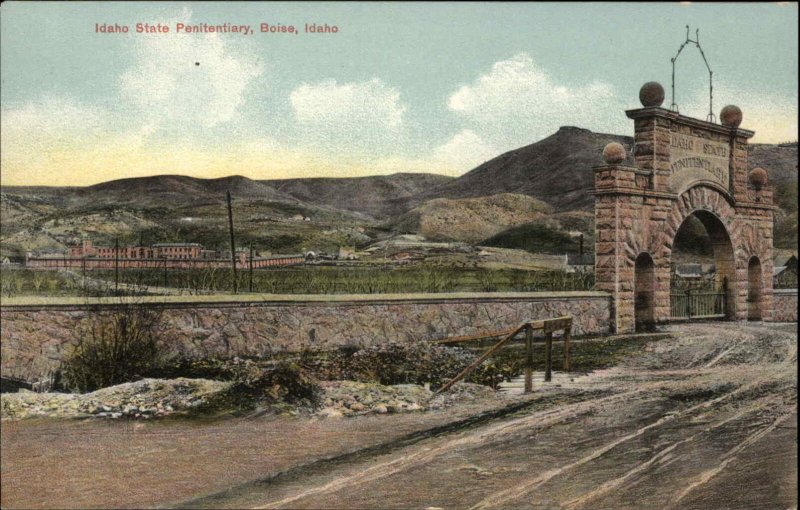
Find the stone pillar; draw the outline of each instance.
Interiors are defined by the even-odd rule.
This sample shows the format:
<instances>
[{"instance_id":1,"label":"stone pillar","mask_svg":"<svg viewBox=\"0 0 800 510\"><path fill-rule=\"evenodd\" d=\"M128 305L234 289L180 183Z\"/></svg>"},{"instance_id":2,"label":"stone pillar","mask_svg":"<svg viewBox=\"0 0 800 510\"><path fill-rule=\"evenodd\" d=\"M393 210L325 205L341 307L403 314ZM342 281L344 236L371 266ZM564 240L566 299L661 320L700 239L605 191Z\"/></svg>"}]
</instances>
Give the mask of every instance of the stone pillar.
<instances>
[{"instance_id":1,"label":"stone pillar","mask_svg":"<svg viewBox=\"0 0 800 510\"><path fill-rule=\"evenodd\" d=\"M761 265L761 313L763 321L772 321L774 308L773 301L773 218L775 207L773 203L773 190L768 185L768 176L766 170L759 168L755 168L747 174L747 183L743 200L737 204L737 218L740 224L744 225L741 229L742 256L738 261L737 270L745 269L751 257L757 256ZM747 296L746 286L742 293ZM738 313L736 318L741 318Z\"/></svg>"},{"instance_id":2,"label":"stone pillar","mask_svg":"<svg viewBox=\"0 0 800 510\"><path fill-rule=\"evenodd\" d=\"M614 306L612 314L613 321L612 330L617 333L633 331L635 322L634 313L634 268L632 262L626 257L623 230L632 226L630 206L631 197L624 192L633 192L637 187L637 169L623 164L626 158L625 148L617 143L611 143L604 148L603 155L606 164L594 168L596 205L595 210L596 243L595 252L595 289L611 293Z\"/></svg>"}]
</instances>

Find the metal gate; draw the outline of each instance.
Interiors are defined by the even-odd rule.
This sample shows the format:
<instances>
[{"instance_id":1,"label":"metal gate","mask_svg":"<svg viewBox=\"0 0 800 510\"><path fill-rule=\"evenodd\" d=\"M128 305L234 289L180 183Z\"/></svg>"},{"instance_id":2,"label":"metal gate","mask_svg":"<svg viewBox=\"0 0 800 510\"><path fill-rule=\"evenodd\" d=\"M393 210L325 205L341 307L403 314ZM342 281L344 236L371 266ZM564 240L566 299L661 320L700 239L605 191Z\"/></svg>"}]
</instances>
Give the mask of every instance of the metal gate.
<instances>
[{"instance_id":1,"label":"metal gate","mask_svg":"<svg viewBox=\"0 0 800 510\"><path fill-rule=\"evenodd\" d=\"M726 302L726 294L722 291L709 291L687 290L682 292L670 294L671 316L674 319L704 319L725 318Z\"/></svg>"}]
</instances>

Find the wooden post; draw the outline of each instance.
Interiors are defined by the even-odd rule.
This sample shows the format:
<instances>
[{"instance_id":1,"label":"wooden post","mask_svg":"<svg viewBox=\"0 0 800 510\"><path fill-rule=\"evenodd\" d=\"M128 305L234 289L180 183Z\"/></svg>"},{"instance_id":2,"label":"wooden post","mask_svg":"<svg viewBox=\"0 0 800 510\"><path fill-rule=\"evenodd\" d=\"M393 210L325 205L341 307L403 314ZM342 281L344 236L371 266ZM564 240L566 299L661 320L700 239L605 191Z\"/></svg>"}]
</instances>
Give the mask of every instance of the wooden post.
<instances>
[{"instance_id":1,"label":"wooden post","mask_svg":"<svg viewBox=\"0 0 800 510\"><path fill-rule=\"evenodd\" d=\"M547 331L546 334L545 359L545 382L550 382L552 377L552 341L553 335L551 331Z\"/></svg>"},{"instance_id":2,"label":"wooden post","mask_svg":"<svg viewBox=\"0 0 800 510\"><path fill-rule=\"evenodd\" d=\"M564 370L568 373L571 369L571 327L565 329L564 336Z\"/></svg>"},{"instance_id":3,"label":"wooden post","mask_svg":"<svg viewBox=\"0 0 800 510\"><path fill-rule=\"evenodd\" d=\"M526 356L525 375L524 392L528 393L532 392L532 380L533 358L533 331L529 326L526 330Z\"/></svg>"}]
</instances>

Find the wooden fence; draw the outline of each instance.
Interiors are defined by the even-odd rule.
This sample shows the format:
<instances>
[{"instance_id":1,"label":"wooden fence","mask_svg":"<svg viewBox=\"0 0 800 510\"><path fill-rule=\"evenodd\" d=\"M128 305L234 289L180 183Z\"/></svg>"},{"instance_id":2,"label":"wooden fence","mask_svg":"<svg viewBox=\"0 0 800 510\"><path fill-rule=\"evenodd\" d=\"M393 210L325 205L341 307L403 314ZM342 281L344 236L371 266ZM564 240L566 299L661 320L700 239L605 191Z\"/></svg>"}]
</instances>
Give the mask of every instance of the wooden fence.
<instances>
[{"instance_id":1,"label":"wooden fence","mask_svg":"<svg viewBox=\"0 0 800 510\"><path fill-rule=\"evenodd\" d=\"M525 379L525 393L532 392L533 344L533 332L537 330L543 330L545 347L545 382L550 382L552 378L552 352L553 332L563 330L564 352L564 367L566 371L570 371L570 357L572 317L565 316L556 318L523 322L516 328L500 330L473 335L451 337L435 341L440 344L453 344L502 337L499 341L476 360L438 390L437 393L446 391L454 384L465 377L493 354L521 333L525 333L526 350Z\"/></svg>"}]
</instances>

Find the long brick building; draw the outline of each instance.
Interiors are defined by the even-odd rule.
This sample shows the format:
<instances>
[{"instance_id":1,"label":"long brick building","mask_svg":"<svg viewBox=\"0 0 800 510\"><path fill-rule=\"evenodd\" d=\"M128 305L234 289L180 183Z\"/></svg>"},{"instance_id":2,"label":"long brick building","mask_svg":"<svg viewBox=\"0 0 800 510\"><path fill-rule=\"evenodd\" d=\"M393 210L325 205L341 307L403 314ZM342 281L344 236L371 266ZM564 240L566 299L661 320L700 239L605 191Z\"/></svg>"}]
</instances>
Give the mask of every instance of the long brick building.
<instances>
[{"instance_id":1,"label":"long brick building","mask_svg":"<svg viewBox=\"0 0 800 510\"><path fill-rule=\"evenodd\" d=\"M56 269L61 268L112 269L116 267L124 269L137 268L204 269L211 268L229 268L231 264L230 254L206 249L199 243L161 243L148 246L121 246L117 249L113 247L95 246L91 240L84 240L80 245L69 247L66 254L42 254L26 253L25 266L29 268ZM249 254L245 249L236 252L236 268L261 268L302 264L306 260L302 254L292 254L255 257L250 261Z\"/></svg>"}]
</instances>

